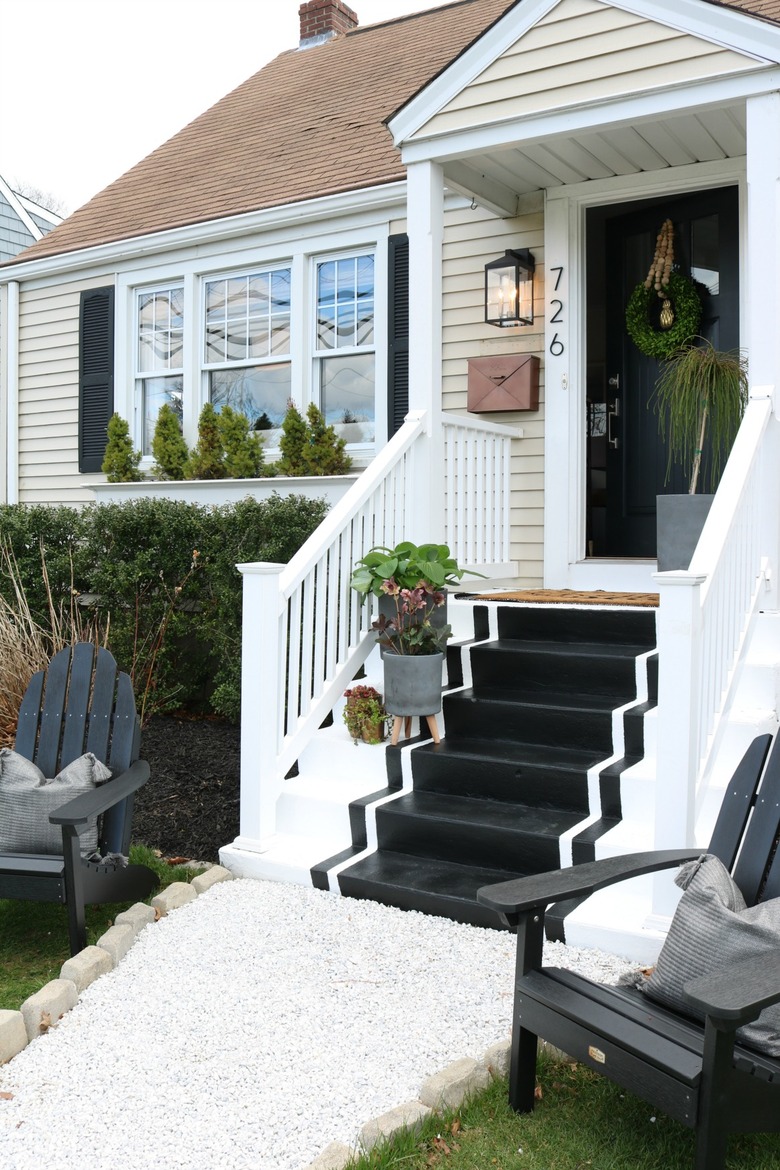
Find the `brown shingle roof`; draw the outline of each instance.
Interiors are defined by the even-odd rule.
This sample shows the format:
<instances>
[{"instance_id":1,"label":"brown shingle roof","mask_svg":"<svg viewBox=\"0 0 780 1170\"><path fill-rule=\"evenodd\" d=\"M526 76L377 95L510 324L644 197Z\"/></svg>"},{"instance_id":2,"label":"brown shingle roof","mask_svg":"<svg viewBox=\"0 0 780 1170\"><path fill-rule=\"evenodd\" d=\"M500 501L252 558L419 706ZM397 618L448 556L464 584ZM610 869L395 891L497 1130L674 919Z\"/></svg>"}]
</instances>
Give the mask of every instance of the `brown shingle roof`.
<instances>
[{"instance_id":1,"label":"brown shingle roof","mask_svg":"<svg viewBox=\"0 0 780 1170\"><path fill-rule=\"evenodd\" d=\"M154 232L402 179L405 172L384 121L503 14L517 0L464 0L438 9L355 30L316 47L283 53L71 215L59 228L24 253L25 261Z\"/></svg>"},{"instance_id":2,"label":"brown shingle roof","mask_svg":"<svg viewBox=\"0 0 780 1170\"><path fill-rule=\"evenodd\" d=\"M403 179L405 172L384 121L449 64L519 0L460 0L444 7L354 30L313 49L286 51L165 143L15 259L22 262L182 226ZM720 0L724 4L771 21L780 21L780 0Z\"/></svg>"}]
</instances>

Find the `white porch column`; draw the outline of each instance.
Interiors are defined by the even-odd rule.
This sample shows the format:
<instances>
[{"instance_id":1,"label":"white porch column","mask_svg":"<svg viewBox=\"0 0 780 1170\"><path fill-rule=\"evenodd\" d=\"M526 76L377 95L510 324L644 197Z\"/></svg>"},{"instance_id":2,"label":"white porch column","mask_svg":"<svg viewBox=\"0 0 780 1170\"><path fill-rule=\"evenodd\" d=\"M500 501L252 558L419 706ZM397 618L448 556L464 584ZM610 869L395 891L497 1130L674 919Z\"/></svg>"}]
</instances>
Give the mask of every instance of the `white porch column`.
<instances>
[{"instance_id":1,"label":"white porch column","mask_svg":"<svg viewBox=\"0 0 780 1170\"><path fill-rule=\"evenodd\" d=\"M276 830L276 807L283 780L277 765L284 699L280 691L282 642L279 615L279 576L286 566L274 563L250 563L237 566L243 577L241 724L240 828L240 835L233 843L233 847L259 853L267 849Z\"/></svg>"},{"instance_id":2,"label":"white porch column","mask_svg":"<svg viewBox=\"0 0 780 1170\"><path fill-rule=\"evenodd\" d=\"M657 623L657 636L659 651L654 849L685 847L694 843L696 788L700 756L700 718L699 701L701 660L694 648L700 646L701 616L701 589L706 577L687 571L668 571L654 575L660 595ZM673 913L675 900L668 880L659 875L654 881L653 913L661 918Z\"/></svg>"},{"instance_id":3,"label":"white porch column","mask_svg":"<svg viewBox=\"0 0 780 1170\"><path fill-rule=\"evenodd\" d=\"M770 421L766 438L766 456L763 461L762 498L773 501L780 499L780 399L778 392L780 381L780 199L780 93L775 92L746 99L747 152L747 284L745 333L751 398L772 396L775 419ZM768 557L771 570L771 592L766 599L766 607L778 608L778 573L780 569L780 511L774 506L763 509L762 552Z\"/></svg>"},{"instance_id":4,"label":"white porch column","mask_svg":"<svg viewBox=\"0 0 780 1170\"><path fill-rule=\"evenodd\" d=\"M746 336L751 387L765 388L778 385L780 370L780 331L777 326L780 312L780 92L747 98L747 259Z\"/></svg>"},{"instance_id":5,"label":"white porch column","mask_svg":"<svg viewBox=\"0 0 780 1170\"><path fill-rule=\"evenodd\" d=\"M444 451L441 421L442 405L442 261L444 206L444 180L441 165L425 161L409 165L407 175L407 226L410 262L409 293L410 332L409 337L409 410L425 412L425 440L417 444L414 471L413 497L418 502L413 510L412 529L406 536L417 543L443 540L445 520L444 481Z\"/></svg>"}]
</instances>

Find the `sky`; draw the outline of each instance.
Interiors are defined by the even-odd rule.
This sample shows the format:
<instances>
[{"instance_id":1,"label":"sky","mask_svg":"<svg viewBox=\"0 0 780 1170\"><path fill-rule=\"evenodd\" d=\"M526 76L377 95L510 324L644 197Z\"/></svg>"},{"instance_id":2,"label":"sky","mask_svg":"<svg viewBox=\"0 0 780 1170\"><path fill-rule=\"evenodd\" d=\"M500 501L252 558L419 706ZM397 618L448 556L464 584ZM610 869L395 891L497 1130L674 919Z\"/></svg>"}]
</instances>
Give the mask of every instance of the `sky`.
<instances>
[{"instance_id":1,"label":"sky","mask_svg":"<svg viewBox=\"0 0 780 1170\"><path fill-rule=\"evenodd\" d=\"M300 0L0 0L0 174L13 188L21 183L53 196L69 214L281 52L298 47ZM350 0L362 26L444 4L448 0Z\"/></svg>"}]
</instances>

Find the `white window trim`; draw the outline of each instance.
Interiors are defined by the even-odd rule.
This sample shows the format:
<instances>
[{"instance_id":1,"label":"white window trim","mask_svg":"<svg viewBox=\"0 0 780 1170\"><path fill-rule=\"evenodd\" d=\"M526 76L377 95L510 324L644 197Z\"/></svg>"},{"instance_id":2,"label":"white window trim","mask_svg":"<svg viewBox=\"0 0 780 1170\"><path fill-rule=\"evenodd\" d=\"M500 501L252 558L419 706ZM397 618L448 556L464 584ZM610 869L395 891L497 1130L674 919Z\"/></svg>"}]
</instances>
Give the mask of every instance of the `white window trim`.
<instances>
[{"instance_id":1,"label":"white window trim","mask_svg":"<svg viewBox=\"0 0 780 1170\"><path fill-rule=\"evenodd\" d=\"M184 332L183 419L184 437L190 448L196 442L198 418L207 394L207 376L203 366L203 315L205 311L205 284L207 280L292 264L291 297L293 306L307 306L292 311L290 349L292 397L305 412L313 394L314 332L309 326L315 294L314 263L332 256L373 252L375 259L375 363L376 427L374 444L349 449L361 465L387 442L388 266L387 249L392 226L385 220L346 227L292 243L289 233L242 248L229 256L222 251L209 256L195 255L142 270L132 269L116 274L117 307L115 353L115 410L128 420L135 445L140 447L141 423L135 389L136 304L138 292L184 283ZM149 456L142 458L141 469L148 472L154 460Z\"/></svg>"}]
</instances>

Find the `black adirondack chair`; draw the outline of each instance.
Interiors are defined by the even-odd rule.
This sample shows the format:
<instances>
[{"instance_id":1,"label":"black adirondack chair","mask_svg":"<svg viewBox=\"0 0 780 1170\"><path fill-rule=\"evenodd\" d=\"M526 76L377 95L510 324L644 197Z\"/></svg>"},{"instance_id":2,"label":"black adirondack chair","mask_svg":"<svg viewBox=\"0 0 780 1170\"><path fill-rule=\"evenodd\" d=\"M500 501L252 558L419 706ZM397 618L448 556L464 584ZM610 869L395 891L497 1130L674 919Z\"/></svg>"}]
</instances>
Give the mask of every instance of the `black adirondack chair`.
<instances>
[{"instance_id":1,"label":"black adirondack chair","mask_svg":"<svg viewBox=\"0 0 780 1170\"><path fill-rule=\"evenodd\" d=\"M517 958L510 1071L510 1106L520 1113L533 1110L538 1036L696 1131L695 1170L722 1170L729 1132L780 1132L780 1060L741 1045L735 1038L736 1029L756 1018L764 1007L780 1002L780 938L777 963L759 965L752 959L688 982L684 990L690 1002L706 1019L704 1024L655 1004L640 990L599 985L575 973L542 965L545 911L554 902L585 897L616 882L671 867L700 856L703 851L689 848L616 857L481 888L477 900L495 909L506 924L517 927ZM780 895L780 735L769 753L771 736L755 738L729 784L708 850L728 868L749 906Z\"/></svg>"},{"instance_id":2,"label":"black adirondack chair","mask_svg":"<svg viewBox=\"0 0 780 1170\"><path fill-rule=\"evenodd\" d=\"M99 816L98 854L103 858L110 854L128 855L134 794L149 778L149 764L139 759L140 727L129 675L118 671L114 657L106 650L84 642L57 652L46 669L33 675L21 704L14 750L34 762L48 778L86 752L91 752L112 770L113 777L91 791L77 795L49 816L50 822L62 826L62 856L27 853L0 853L0 898L63 903L67 905L70 948L73 955L86 945L85 905L139 900L148 896L158 884L156 874L146 866L103 864L83 858L79 838L90 817Z\"/></svg>"}]
</instances>

